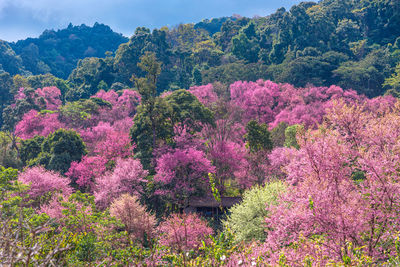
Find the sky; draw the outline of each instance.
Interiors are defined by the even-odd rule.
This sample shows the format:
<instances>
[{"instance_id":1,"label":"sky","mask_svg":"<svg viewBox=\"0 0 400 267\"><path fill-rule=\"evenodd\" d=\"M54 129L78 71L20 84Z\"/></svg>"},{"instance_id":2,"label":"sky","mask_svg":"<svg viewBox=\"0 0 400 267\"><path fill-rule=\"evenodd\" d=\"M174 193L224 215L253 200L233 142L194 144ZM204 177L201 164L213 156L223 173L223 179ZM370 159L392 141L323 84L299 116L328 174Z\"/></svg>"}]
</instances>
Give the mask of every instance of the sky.
<instances>
[{"instance_id":1,"label":"sky","mask_svg":"<svg viewBox=\"0 0 400 267\"><path fill-rule=\"evenodd\" d=\"M15 41L29 37L38 37L45 29L59 29L67 27L69 23L76 25L85 24L91 26L96 22L103 23L110 26L113 30L129 37L133 34L136 27L143 26L153 29L165 26L175 26L180 23L195 23L207 18L215 18L237 14L248 17L259 16L265 16L272 13L281 7L289 8L293 5L299 3L299 0L0 0L0 39L8 41Z\"/></svg>"}]
</instances>

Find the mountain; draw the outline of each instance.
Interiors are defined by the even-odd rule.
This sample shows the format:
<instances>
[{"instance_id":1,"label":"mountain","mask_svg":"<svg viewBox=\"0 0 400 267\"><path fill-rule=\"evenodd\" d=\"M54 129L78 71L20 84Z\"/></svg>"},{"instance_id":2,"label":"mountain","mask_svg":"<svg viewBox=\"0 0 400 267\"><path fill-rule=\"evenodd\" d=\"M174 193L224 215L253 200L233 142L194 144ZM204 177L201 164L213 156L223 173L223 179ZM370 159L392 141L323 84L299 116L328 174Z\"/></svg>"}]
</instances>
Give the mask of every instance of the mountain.
<instances>
[{"instance_id":1,"label":"mountain","mask_svg":"<svg viewBox=\"0 0 400 267\"><path fill-rule=\"evenodd\" d=\"M78 60L87 57L104 57L107 51L115 51L121 43L125 43L129 39L119 34L114 32L110 27L103 24L96 23L91 27L83 24L79 26L73 26L70 24L67 28L55 31L53 30L46 30L37 38L30 38L9 44L10 46L20 58L25 69L34 75L50 73L58 77L66 79L77 64Z\"/></svg>"}]
</instances>

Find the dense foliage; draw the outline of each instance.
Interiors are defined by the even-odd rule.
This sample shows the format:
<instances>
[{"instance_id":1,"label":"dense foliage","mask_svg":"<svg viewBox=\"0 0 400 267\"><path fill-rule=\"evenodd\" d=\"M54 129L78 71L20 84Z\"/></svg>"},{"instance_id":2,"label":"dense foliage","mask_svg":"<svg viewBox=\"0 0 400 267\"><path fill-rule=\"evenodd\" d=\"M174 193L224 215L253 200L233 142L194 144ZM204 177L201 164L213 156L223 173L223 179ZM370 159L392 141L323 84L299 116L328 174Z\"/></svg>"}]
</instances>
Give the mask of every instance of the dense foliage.
<instances>
[{"instance_id":1,"label":"dense foliage","mask_svg":"<svg viewBox=\"0 0 400 267\"><path fill-rule=\"evenodd\" d=\"M389 90L394 95L397 91L395 80L400 48L398 23L400 15L397 1L392 0L382 1L331 1L325 0L318 3L304 2L294 6L289 10L281 8L274 13L264 17L247 18L238 16L207 20L194 24L182 24L172 28L163 27L152 31L139 26L129 40L121 35L115 33L107 26L96 23L93 27L68 25L68 28L56 31L47 30L38 38L30 38L13 43L1 42L0 51L0 72L8 72L12 76L18 74L26 76L30 74L36 75L50 73L59 78L68 79L71 89L67 94L68 100L77 100L83 97L87 98L102 89L121 89L132 85L131 76L142 76L144 71L137 64L142 56L151 51L162 63L157 86L157 92L211 83L217 81L228 84L238 80L255 81L259 79L268 79L278 82L284 82L303 87L309 84L320 86L338 85L345 89L351 89L371 97L378 96Z\"/></svg>"},{"instance_id":2,"label":"dense foliage","mask_svg":"<svg viewBox=\"0 0 400 267\"><path fill-rule=\"evenodd\" d=\"M230 214L224 223L225 230L233 233L236 242L256 240L265 241L266 237L265 219L268 215L268 210L265 208L270 205L276 205L278 204L277 200L280 194L285 191L285 186L280 182L273 182L262 187L257 186L247 191L243 195L243 199L241 203L234 206L230 209Z\"/></svg>"},{"instance_id":3,"label":"dense foliage","mask_svg":"<svg viewBox=\"0 0 400 267\"><path fill-rule=\"evenodd\" d=\"M87 26L83 24L79 26L73 26L71 23L67 28L60 30L46 30L37 38L29 38L25 40L21 40L9 45L15 52L25 70L30 72L34 75L50 73L60 78L66 79L77 64L79 60L88 57L105 57L105 53L108 51L112 52L116 50L120 44L126 42L127 38L114 32L107 25L96 23L91 27Z\"/></svg>"},{"instance_id":4,"label":"dense foliage","mask_svg":"<svg viewBox=\"0 0 400 267\"><path fill-rule=\"evenodd\" d=\"M399 55L399 7L396 1L325 1L317 3L303 2L287 11L282 9L267 17L244 18L236 16L152 30L139 27L128 42L115 47L126 40L103 25L72 27L56 32L48 31L39 38L14 44L0 43L0 107L3 113L0 143L0 265L131 266L322 266L329 265L348 266L395 265L400 263L399 153L400 149ZM83 53L72 53L65 64L55 59L76 43L77 51L89 45L103 54L103 36L113 37L109 44L116 54L108 53L106 58L90 57L81 60L67 80L63 80ZM41 66L61 73L28 76L28 71L34 72ZM56 46L35 56L26 47Z\"/></svg>"}]
</instances>

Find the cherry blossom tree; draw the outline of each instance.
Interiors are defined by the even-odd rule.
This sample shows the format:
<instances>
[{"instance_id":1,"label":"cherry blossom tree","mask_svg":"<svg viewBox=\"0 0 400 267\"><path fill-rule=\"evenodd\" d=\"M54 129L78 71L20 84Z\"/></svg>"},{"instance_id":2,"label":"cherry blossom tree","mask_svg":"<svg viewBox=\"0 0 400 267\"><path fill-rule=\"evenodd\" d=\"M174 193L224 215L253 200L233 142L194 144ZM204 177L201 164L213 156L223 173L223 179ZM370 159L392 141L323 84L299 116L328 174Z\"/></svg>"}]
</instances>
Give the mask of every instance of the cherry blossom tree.
<instances>
[{"instance_id":1,"label":"cherry blossom tree","mask_svg":"<svg viewBox=\"0 0 400 267\"><path fill-rule=\"evenodd\" d=\"M365 106L348 104L343 101L335 101L326 116L327 123L318 130L303 131L298 138L300 148L297 155L284 167L289 182L295 184L281 200L280 206L268 207L272 215L266 220L269 231L265 249L272 255L272 264L277 261L283 250L289 265L298 264L301 259L316 252L316 247L303 242L302 238L317 240L327 258L339 260L353 257L349 244L362 250L367 255L377 260L395 252L393 237L398 230L398 215L400 211L400 201L397 197L400 193L398 168L399 154L395 152L400 148L398 136L400 136L399 103L396 104L393 111L379 112L365 112ZM302 244L309 249L294 250L291 244Z\"/></svg>"},{"instance_id":2,"label":"cherry blossom tree","mask_svg":"<svg viewBox=\"0 0 400 267\"><path fill-rule=\"evenodd\" d=\"M36 89L35 92L36 93L38 97L36 101L39 106L41 100L39 99L43 99L45 103L45 108L49 110L57 110L60 105L61 107L62 102L60 98L61 96L61 92L57 87L51 86L53 87L45 87Z\"/></svg>"},{"instance_id":3,"label":"cherry blossom tree","mask_svg":"<svg viewBox=\"0 0 400 267\"><path fill-rule=\"evenodd\" d=\"M208 185L208 173L213 173L215 169L202 151L196 150L192 148L188 148L186 149L176 149L159 157L157 161L156 174L154 177L154 181L159 183L162 185L162 189L158 190L157 194L165 195L180 204L184 204L184 202L189 197L195 194L198 194L209 188Z\"/></svg>"},{"instance_id":4,"label":"cherry blossom tree","mask_svg":"<svg viewBox=\"0 0 400 267\"><path fill-rule=\"evenodd\" d=\"M107 159L101 156L84 156L80 162L72 162L68 172L64 174L69 178L72 184L78 185L80 190L84 192L92 192L95 185L95 179L105 174L106 170Z\"/></svg>"},{"instance_id":5,"label":"cherry blossom tree","mask_svg":"<svg viewBox=\"0 0 400 267\"><path fill-rule=\"evenodd\" d=\"M230 85L231 101L243 109L243 123L247 123L249 120L254 119L260 122L268 123L272 122L276 114L276 110L279 110L280 101L280 87L278 84L268 81L259 80L256 82L245 82L239 81Z\"/></svg>"},{"instance_id":6,"label":"cherry blossom tree","mask_svg":"<svg viewBox=\"0 0 400 267\"><path fill-rule=\"evenodd\" d=\"M194 86L189 89L189 93L190 92L197 97L200 102L206 106L209 107L218 100L218 97L216 93L213 89L213 85L212 84L208 84L206 85L198 86Z\"/></svg>"},{"instance_id":7,"label":"cherry blossom tree","mask_svg":"<svg viewBox=\"0 0 400 267\"><path fill-rule=\"evenodd\" d=\"M212 229L208 227L206 222L201 219L195 214L172 214L167 220L163 222L159 225L158 230L160 233L160 244L169 247L174 250L178 252L183 252L188 251L193 249L197 249L206 238L213 233Z\"/></svg>"},{"instance_id":8,"label":"cherry blossom tree","mask_svg":"<svg viewBox=\"0 0 400 267\"><path fill-rule=\"evenodd\" d=\"M96 187L94 195L95 196L96 204L101 208L105 208L116 198L125 193L131 194L138 195L142 192L142 184L146 182L146 176L148 175L148 171L144 170L139 160L128 158L126 159L118 159L116 162L116 166L113 171L107 173L96 180Z\"/></svg>"},{"instance_id":9,"label":"cherry blossom tree","mask_svg":"<svg viewBox=\"0 0 400 267\"><path fill-rule=\"evenodd\" d=\"M72 189L69 185L69 180L63 177L59 174L55 172L45 170L44 168L39 166L39 167L28 168L18 176L18 181L31 186L28 191L29 198L35 201L35 204L39 205L43 203L47 202L53 193L61 193L65 195L68 195L72 193Z\"/></svg>"},{"instance_id":10,"label":"cherry blossom tree","mask_svg":"<svg viewBox=\"0 0 400 267\"><path fill-rule=\"evenodd\" d=\"M134 195L132 196L128 194L124 194L119 197L113 201L110 207L110 214L121 221L124 225L126 230L134 241L138 240L143 243L147 241L148 242L155 237L155 232L156 220L155 216L146 211L145 207L139 203L138 197Z\"/></svg>"},{"instance_id":11,"label":"cherry blossom tree","mask_svg":"<svg viewBox=\"0 0 400 267\"><path fill-rule=\"evenodd\" d=\"M87 145L90 155L100 155L109 160L114 160L117 158L124 158L132 155L133 146L130 144L129 129L126 125L122 125L119 128L119 124L113 125L113 126L106 122L99 122L96 126L89 128L81 130L80 132L83 139ZM130 126L131 120L126 123Z\"/></svg>"},{"instance_id":12,"label":"cherry blossom tree","mask_svg":"<svg viewBox=\"0 0 400 267\"><path fill-rule=\"evenodd\" d=\"M22 121L18 122L15 128L15 134L19 137L23 139L28 139L32 138L36 135L44 136L45 137L56 130L60 128L64 128L66 126L58 120L58 113L39 113L35 110L31 110L23 116Z\"/></svg>"},{"instance_id":13,"label":"cherry blossom tree","mask_svg":"<svg viewBox=\"0 0 400 267\"><path fill-rule=\"evenodd\" d=\"M109 102L112 106L112 110L106 109L102 109L99 113L98 117L100 117L99 121L100 120L104 122L108 122L112 124L117 121L122 120L126 118L133 118L136 112L136 109L140 102L141 98L139 93L134 90L126 89L118 93L112 90L106 92L102 90L92 97L99 98Z\"/></svg>"}]
</instances>

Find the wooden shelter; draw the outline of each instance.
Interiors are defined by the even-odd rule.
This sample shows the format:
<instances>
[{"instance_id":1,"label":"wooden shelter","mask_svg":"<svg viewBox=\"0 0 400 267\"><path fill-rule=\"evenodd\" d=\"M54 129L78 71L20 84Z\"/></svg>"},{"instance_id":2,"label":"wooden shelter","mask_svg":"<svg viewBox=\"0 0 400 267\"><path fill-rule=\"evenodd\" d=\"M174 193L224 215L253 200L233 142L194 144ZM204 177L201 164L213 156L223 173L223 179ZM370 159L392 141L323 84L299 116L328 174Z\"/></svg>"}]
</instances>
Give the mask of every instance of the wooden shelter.
<instances>
[{"instance_id":1,"label":"wooden shelter","mask_svg":"<svg viewBox=\"0 0 400 267\"><path fill-rule=\"evenodd\" d=\"M193 197L189 199L187 206L183 209L185 213L189 213L194 212L198 213L206 217L219 217L219 215L225 213L225 211L234 205L240 202L243 199L240 197L221 197L221 201L217 202L213 196L205 196L201 197Z\"/></svg>"}]
</instances>

